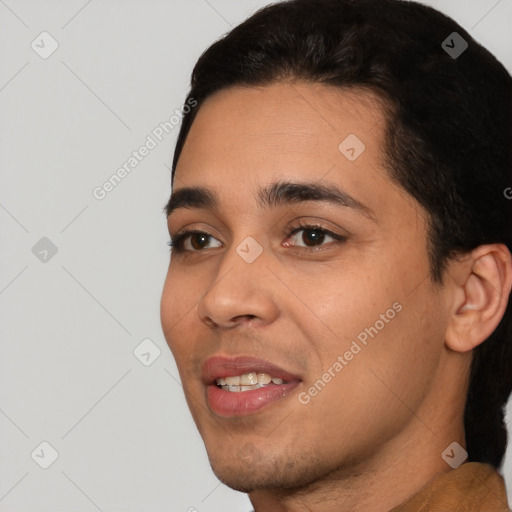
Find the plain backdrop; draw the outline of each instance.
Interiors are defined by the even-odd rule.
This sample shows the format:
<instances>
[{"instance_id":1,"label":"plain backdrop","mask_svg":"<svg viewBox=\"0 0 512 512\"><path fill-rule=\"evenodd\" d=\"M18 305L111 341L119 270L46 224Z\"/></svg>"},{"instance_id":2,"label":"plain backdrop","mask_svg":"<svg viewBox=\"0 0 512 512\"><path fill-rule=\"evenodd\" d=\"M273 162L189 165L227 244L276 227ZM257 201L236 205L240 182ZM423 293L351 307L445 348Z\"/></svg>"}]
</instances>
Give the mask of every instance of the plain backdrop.
<instances>
[{"instance_id":1,"label":"plain backdrop","mask_svg":"<svg viewBox=\"0 0 512 512\"><path fill-rule=\"evenodd\" d=\"M0 0L0 124L1 158L0 207L2 265L0 269L1 343L0 376L0 512L184 511L215 512L251 510L247 497L220 484L210 469L204 448L186 406L176 369L160 328L159 299L169 259L166 224L161 210L170 193L170 161L179 126L175 125L117 185L100 200L93 193L145 143L149 134L183 105L191 69L204 48L268 1L258 0L153 0L149 1L91 0ZM512 0L441 0L426 2L452 16L512 71ZM512 490L512 455L503 470Z\"/></svg>"}]
</instances>

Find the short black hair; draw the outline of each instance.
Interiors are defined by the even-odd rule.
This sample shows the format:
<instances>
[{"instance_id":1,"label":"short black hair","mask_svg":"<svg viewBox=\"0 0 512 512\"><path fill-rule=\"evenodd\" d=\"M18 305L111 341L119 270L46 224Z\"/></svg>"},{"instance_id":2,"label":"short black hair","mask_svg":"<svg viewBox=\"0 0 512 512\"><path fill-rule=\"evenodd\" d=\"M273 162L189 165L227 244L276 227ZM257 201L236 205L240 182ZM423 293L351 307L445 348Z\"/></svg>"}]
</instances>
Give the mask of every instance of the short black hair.
<instances>
[{"instance_id":1,"label":"short black hair","mask_svg":"<svg viewBox=\"0 0 512 512\"><path fill-rule=\"evenodd\" d=\"M427 213L429 221L428 238L432 282L442 284L447 260L484 244L503 243L512 251L512 200L507 200L505 192L512 184L512 78L502 64L452 19L427 6L406 0L288 0L262 8L207 49L195 65L186 102L197 101L197 106L184 114L173 158L172 179L189 130L202 103L215 92L233 86L262 86L281 81L300 80L348 89L367 89L379 95L387 109L385 153L387 169L391 178L417 200ZM499 469L508 443L503 410L512 388L512 308L510 300L504 316L496 331L483 343L474 349L464 416L466 443L470 461L487 462ZM459 50L459 55L449 52L450 47Z\"/></svg>"}]
</instances>

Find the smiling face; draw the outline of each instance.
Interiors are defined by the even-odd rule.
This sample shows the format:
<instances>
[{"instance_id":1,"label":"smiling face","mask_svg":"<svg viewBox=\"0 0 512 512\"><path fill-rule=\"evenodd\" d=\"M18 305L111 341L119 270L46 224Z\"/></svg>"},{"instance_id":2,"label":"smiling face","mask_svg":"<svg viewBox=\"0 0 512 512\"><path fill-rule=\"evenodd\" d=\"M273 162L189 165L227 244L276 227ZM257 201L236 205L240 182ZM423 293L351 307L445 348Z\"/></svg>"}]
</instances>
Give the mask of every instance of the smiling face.
<instances>
[{"instance_id":1,"label":"smiling face","mask_svg":"<svg viewBox=\"0 0 512 512\"><path fill-rule=\"evenodd\" d=\"M341 476L391 462L407 446L409 455L421 444L435 442L433 430L417 418L436 420L442 374L438 369L445 354L443 342L447 316L442 290L430 281L425 214L416 202L390 179L383 167L384 117L379 98L361 90L345 91L322 85L297 82L256 88L235 87L216 93L200 107L179 160L168 210L169 231L176 242L163 292L161 307L162 328L175 358L191 412L204 441L213 468L219 478L232 487L245 491L302 486L338 471ZM262 388L240 391L236 379L234 391L219 388L216 378L247 374L265 384L269 379L261 374L284 378Z\"/></svg>"}]
</instances>

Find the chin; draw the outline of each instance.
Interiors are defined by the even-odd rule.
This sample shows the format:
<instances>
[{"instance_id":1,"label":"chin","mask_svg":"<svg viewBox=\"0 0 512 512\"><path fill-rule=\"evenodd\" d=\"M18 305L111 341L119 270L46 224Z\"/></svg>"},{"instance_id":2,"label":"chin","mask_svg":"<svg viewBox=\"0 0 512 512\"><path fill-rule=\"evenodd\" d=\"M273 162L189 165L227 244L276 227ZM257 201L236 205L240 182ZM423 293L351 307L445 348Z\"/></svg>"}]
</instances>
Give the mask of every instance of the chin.
<instances>
[{"instance_id":1,"label":"chin","mask_svg":"<svg viewBox=\"0 0 512 512\"><path fill-rule=\"evenodd\" d=\"M226 470L228 471L219 471L214 469L214 473L220 481L232 489L241 492L248 494L261 489L265 489L269 487L269 482L259 479L259 475L247 471L245 475L244 472Z\"/></svg>"},{"instance_id":2,"label":"chin","mask_svg":"<svg viewBox=\"0 0 512 512\"><path fill-rule=\"evenodd\" d=\"M240 492L249 493L259 490L268 489L292 489L310 485L330 472L315 456L298 455L293 458L273 455L264 457L252 443L247 443L240 448L238 457L227 459L225 452L217 457L209 455L210 463L213 470L218 479L231 488Z\"/></svg>"}]
</instances>

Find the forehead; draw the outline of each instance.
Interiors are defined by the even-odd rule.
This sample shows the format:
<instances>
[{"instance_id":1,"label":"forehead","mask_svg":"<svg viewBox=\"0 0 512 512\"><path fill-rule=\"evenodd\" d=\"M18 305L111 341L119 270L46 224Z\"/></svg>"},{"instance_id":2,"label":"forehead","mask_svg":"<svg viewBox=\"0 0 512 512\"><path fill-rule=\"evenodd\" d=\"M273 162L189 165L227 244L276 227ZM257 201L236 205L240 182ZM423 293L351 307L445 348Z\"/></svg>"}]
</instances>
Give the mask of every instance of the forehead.
<instances>
[{"instance_id":1,"label":"forehead","mask_svg":"<svg viewBox=\"0 0 512 512\"><path fill-rule=\"evenodd\" d=\"M352 141L360 141L355 149L359 152L364 146L364 160L373 155L378 161L383 140L384 110L382 101L374 93L360 89L342 89L315 83L294 82L290 83L278 83L263 87L233 87L219 91L207 99L198 112L190 130L177 166L176 174L180 175L180 169L186 163L198 168L206 164L236 164L238 172L245 168L256 168L263 160L267 167L273 161L276 166L299 163L305 159L310 167L312 156L319 162L315 174L323 168L327 169L338 161L340 156L348 156L340 152L340 144L348 138Z\"/></svg>"},{"instance_id":2,"label":"forehead","mask_svg":"<svg viewBox=\"0 0 512 512\"><path fill-rule=\"evenodd\" d=\"M380 100L372 93L361 90L345 90L314 83L295 82L291 83L278 83L263 87L233 87L219 91L207 99L199 110L188 135L176 169L177 186L181 178L187 184L197 181L215 183L219 185L242 180L247 184L255 180L273 181L285 174L301 174L310 179L323 177L336 166L359 168L365 162L378 162L381 158L383 109ZM357 151L364 150L356 160L350 162L340 150L340 144L347 140L360 142Z\"/></svg>"},{"instance_id":3,"label":"forehead","mask_svg":"<svg viewBox=\"0 0 512 512\"><path fill-rule=\"evenodd\" d=\"M384 154L385 105L375 93L361 89L342 89L315 83L275 83L264 87L233 87L220 91L208 98L200 108L190 130L176 169L174 190L184 187L202 187L214 191L224 206L234 206L239 212L252 210L257 202L257 193L264 187L280 181L296 181L335 183L363 204L373 204L371 211L392 206L389 195L405 195L390 179L384 167ZM413 198L403 197L409 202Z\"/></svg>"}]
</instances>

